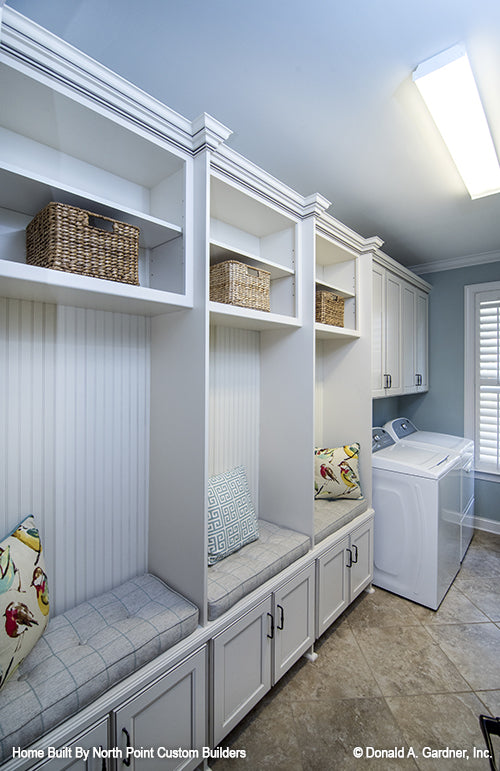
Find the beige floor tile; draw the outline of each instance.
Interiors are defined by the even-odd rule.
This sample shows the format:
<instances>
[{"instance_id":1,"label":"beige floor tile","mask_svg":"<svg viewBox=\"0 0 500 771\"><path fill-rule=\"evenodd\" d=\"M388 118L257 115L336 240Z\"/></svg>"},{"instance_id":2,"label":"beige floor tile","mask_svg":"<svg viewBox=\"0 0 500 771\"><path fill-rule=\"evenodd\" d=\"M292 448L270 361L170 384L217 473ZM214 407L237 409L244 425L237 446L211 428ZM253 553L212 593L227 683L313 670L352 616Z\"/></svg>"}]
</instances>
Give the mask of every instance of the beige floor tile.
<instances>
[{"instance_id":1,"label":"beige floor tile","mask_svg":"<svg viewBox=\"0 0 500 771\"><path fill-rule=\"evenodd\" d=\"M292 704L297 736L301 750L304 771L358 771L362 768L378 771L403 771L416 768L414 761L397 758L366 758L368 752L382 750L392 750L403 745L402 735L383 699L348 699L323 702L298 703ZM363 749L363 757L359 758L354 753L357 747Z\"/></svg>"},{"instance_id":2,"label":"beige floor tile","mask_svg":"<svg viewBox=\"0 0 500 771\"><path fill-rule=\"evenodd\" d=\"M381 692L366 660L348 624L341 623L329 629L315 645L318 656L316 662L309 662L286 674L282 680L286 680L286 698L295 701L308 701L318 699L328 700L346 698L361 698L381 696Z\"/></svg>"},{"instance_id":3,"label":"beige floor tile","mask_svg":"<svg viewBox=\"0 0 500 771\"><path fill-rule=\"evenodd\" d=\"M259 703L259 705L220 743L219 747L243 751L247 754L245 758L222 758L210 761L210 766L216 771L229 771L247 769L251 771L270 769L274 771L303 771L301 749L295 731L291 706L278 698Z\"/></svg>"},{"instance_id":4,"label":"beige floor tile","mask_svg":"<svg viewBox=\"0 0 500 771\"><path fill-rule=\"evenodd\" d=\"M429 693L464 691L471 690L455 666L435 642L426 629L422 627L385 627L379 628L356 630L355 636L384 695L389 696Z\"/></svg>"},{"instance_id":5,"label":"beige floor tile","mask_svg":"<svg viewBox=\"0 0 500 771\"><path fill-rule=\"evenodd\" d=\"M374 586L375 591L371 594L363 592L357 600L344 612L343 619L354 629L371 627L420 625L419 619L415 611L416 605L399 596Z\"/></svg>"},{"instance_id":6,"label":"beige floor tile","mask_svg":"<svg viewBox=\"0 0 500 771\"><path fill-rule=\"evenodd\" d=\"M454 664L473 690L495 689L500 688L500 628L493 623L468 624L429 625L426 628L447 656Z\"/></svg>"},{"instance_id":7,"label":"beige floor tile","mask_svg":"<svg viewBox=\"0 0 500 771\"><path fill-rule=\"evenodd\" d=\"M488 690L484 691L477 691L476 693L478 697L483 703L486 709L483 710L483 714L488 714L488 711L492 716L496 716L500 717L500 690Z\"/></svg>"},{"instance_id":8,"label":"beige floor tile","mask_svg":"<svg viewBox=\"0 0 500 771\"><path fill-rule=\"evenodd\" d=\"M453 585L449 590L437 611L432 610L420 605L415 605L414 612L421 622L427 624L442 624L462 622L467 623L487 622L491 619L483 612L457 586Z\"/></svg>"},{"instance_id":9,"label":"beige floor tile","mask_svg":"<svg viewBox=\"0 0 500 771\"><path fill-rule=\"evenodd\" d=\"M464 578L459 575L456 582L457 588L479 609L492 621L500 622L500 581L497 577L493 578L486 577L471 579Z\"/></svg>"},{"instance_id":10,"label":"beige floor tile","mask_svg":"<svg viewBox=\"0 0 500 771\"><path fill-rule=\"evenodd\" d=\"M483 709L482 702L472 693L459 693L396 697L387 698L388 705L404 737L407 746L411 746L418 757L416 762L419 768L429 771L454 771L461 768L481 771L485 766L484 758L478 758L476 750L485 750L485 745L480 728L478 717ZM432 757L429 752L446 749L466 752L466 757L457 757L450 753L451 757Z\"/></svg>"}]
</instances>

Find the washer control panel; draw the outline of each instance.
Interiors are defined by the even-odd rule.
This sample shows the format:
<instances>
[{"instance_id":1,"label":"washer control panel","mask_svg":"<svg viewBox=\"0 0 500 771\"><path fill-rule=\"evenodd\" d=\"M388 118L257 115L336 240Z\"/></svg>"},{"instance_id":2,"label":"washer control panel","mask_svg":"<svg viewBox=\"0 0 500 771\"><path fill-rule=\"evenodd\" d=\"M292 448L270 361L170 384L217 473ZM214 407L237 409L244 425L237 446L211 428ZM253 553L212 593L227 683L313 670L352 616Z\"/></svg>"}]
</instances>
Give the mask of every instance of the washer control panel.
<instances>
[{"instance_id":1,"label":"washer control panel","mask_svg":"<svg viewBox=\"0 0 500 771\"><path fill-rule=\"evenodd\" d=\"M373 453L391 446L396 443L387 431L380 427L373 427L372 430L372 453Z\"/></svg>"}]
</instances>

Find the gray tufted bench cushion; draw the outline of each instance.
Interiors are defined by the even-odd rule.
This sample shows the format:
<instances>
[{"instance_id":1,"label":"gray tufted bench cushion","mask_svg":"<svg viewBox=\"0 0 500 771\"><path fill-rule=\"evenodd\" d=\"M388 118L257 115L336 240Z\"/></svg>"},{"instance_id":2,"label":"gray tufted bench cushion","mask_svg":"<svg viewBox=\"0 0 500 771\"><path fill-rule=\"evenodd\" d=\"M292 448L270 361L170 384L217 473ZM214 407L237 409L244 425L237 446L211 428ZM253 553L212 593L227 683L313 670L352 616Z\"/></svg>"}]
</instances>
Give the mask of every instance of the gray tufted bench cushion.
<instances>
[{"instance_id":1,"label":"gray tufted bench cushion","mask_svg":"<svg viewBox=\"0 0 500 771\"><path fill-rule=\"evenodd\" d=\"M261 585L306 553L309 548L309 537L292 530L280 527L272 523L259 519L259 539L245 546L239 551L225 558L208 569L208 619L214 620L247 594Z\"/></svg>"},{"instance_id":2,"label":"gray tufted bench cushion","mask_svg":"<svg viewBox=\"0 0 500 771\"><path fill-rule=\"evenodd\" d=\"M314 521L315 542L318 543L350 522L367 510L367 501L363 498L354 500L344 499L327 500L329 499L321 499L315 500Z\"/></svg>"},{"instance_id":3,"label":"gray tufted bench cushion","mask_svg":"<svg viewBox=\"0 0 500 771\"><path fill-rule=\"evenodd\" d=\"M198 609L154 576L147 574L130 580L116 588L51 619L43 636L0 692L0 762L10 758L13 746L25 747L90 703L112 686L193 632L198 626Z\"/></svg>"}]
</instances>

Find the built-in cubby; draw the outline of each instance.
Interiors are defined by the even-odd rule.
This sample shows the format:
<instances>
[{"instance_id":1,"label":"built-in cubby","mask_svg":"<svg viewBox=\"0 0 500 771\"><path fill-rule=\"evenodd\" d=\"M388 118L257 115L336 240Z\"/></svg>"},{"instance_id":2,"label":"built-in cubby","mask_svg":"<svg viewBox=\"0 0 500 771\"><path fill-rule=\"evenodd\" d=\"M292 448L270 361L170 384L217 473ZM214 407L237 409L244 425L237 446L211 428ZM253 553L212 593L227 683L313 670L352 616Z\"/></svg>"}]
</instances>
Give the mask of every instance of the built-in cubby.
<instances>
[{"instance_id":1,"label":"built-in cubby","mask_svg":"<svg viewBox=\"0 0 500 771\"><path fill-rule=\"evenodd\" d=\"M297 223L270 203L265 202L212 174L210 188L210 265L227 260L235 260L253 268L265 270L270 273L270 312L256 310L218 303L210 303L211 317L219 322L252 328L267 328L278 325L293 325L298 323L297 280L296 258L297 252ZM228 315L235 317L229 321L225 319Z\"/></svg>"},{"instance_id":2,"label":"built-in cubby","mask_svg":"<svg viewBox=\"0 0 500 771\"><path fill-rule=\"evenodd\" d=\"M186 279L186 266L192 262L184 236L186 229L186 201L189 197L189 161L181 152L167 151L165 146L80 103L74 99L12 68L2 67L0 78L0 100L11 107L3 112L0 130L0 272L3 296L46 301L78 306L153 314L189 305L191 292ZM32 218L51 201L79 207L93 213L135 225L139 228L139 287L26 264L25 228Z\"/></svg>"}]
</instances>

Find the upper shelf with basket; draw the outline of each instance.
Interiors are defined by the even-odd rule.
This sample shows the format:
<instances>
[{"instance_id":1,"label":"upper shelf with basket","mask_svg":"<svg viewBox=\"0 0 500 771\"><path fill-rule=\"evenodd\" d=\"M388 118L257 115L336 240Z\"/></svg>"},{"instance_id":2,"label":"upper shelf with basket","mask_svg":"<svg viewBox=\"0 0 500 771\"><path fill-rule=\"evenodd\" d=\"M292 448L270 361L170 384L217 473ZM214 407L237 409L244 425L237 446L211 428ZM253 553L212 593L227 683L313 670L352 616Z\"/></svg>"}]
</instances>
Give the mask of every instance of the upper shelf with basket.
<instances>
[{"instance_id":1,"label":"upper shelf with basket","mask_svg":"<svg viewBox=\"0 0 500 771\"><path fill-rule=\"evenodd\" d=\"M103 115L9 67L2 67L0 75L0 99L12 92L24 95L4 110L0 123L0 276L2 280L2 295L150 315L190 305L189 284L186 272L185 211L187 177L186 160L182 155L167 151L160 144ZM88 268L73 270L71 260L54 271L42 261L29 265L26 254L26 227L50 203L82 209L93 217L91 230L102 230L106 221L138 228L137 263L138 283L125 281L117 275L109 277L99 269L94 273Z\"/></svg>"},{"instance_id":2,"label":"upper shelf with basket","mask_svg":"<svg viewBox=\"0 0 500 771\"><path fill-rule=\"evenodd\" d=\"M270 205L212 175L210 196L210 306L212 319L223 324L231 323L231 316L235 325L251 328L265 328L276 325L297 326L296 279L296 244L297 234L295 221Z\"/></svg>"},{"instance_id":3,"label":"upper shelf with basket","mask_svg":"<svg viewBox=\"0 0 500 771\"><path fill-rule=\"evenodd\" d=\"M316 250L316 337L325 339L336 337L350 339L359 337L356 314L357 272L356 255L343 247L327 236L317 233L315 246Z\"/></svg>"}]
</instances>

